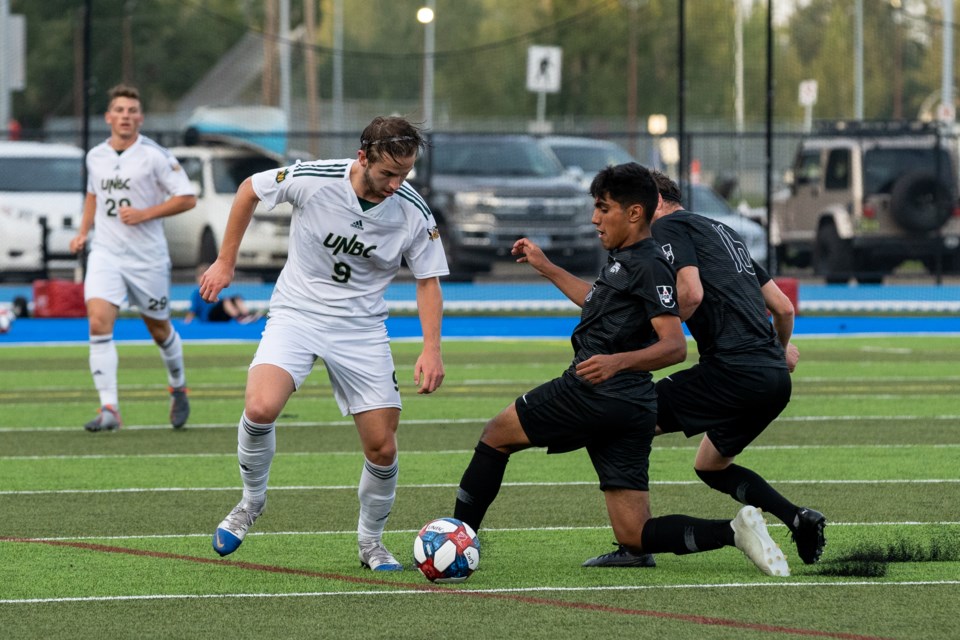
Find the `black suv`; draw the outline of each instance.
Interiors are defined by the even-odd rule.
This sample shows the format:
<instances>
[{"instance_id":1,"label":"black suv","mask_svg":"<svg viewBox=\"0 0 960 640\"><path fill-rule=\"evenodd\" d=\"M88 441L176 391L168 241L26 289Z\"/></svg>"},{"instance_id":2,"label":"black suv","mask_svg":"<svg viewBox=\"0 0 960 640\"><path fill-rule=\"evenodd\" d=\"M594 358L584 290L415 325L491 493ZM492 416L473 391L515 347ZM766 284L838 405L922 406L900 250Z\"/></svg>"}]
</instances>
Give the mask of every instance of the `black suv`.
<instances>
[{"instance_id":1,"label":"black suv","mask_svg":"<svg viewBox=\"0 0 960 640\"><path fill-rule=\"evenodd\" d=\"M499 258L513 260L509 250L518 238L527 237L537 243L552 261L574 272L596 275L601 260L601 248L595 228L591 222L593 202L583 191L576 178L567 172L551 150L534 137L522 135L435 134L410 180L427 200L437 221L446 251L452 279L468 280L477 274L488 272Z\"/></svg>"}]
</instances>

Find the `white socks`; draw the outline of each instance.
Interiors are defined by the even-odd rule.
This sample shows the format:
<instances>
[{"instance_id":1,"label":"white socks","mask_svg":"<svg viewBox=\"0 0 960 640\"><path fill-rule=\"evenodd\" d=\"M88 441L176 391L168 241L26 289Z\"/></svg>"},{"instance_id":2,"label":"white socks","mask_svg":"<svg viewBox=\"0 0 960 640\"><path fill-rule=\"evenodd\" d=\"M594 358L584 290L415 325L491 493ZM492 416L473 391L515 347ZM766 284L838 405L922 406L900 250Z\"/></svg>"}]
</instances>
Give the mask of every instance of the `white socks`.
<instances>
[{"instance_id":1,"label":"white socks","mask_svg":"<svg viewBox=\"0 0 960 640\"><path fill-rule=\"evenodd\" d=\"M99 393L101 406L108 405L118 408L118 383L117 379L118 355L112 333L104 335L90 335L89 365L96 389Z\"/></svg>"},{"instance_id":2,"label":"white socks","mask_svg":"<svg viewBox=\"0 0 960 640\"><path fill-rule=\"evenodd\" d=\"M161 352L161 356L167 369L168 375L168 382L171 387L177 388L185 386L185 376L182 345L182 342L177 331L171 328L171 334L159 347Z\"/></svg>"},{"instance_id":3,"label":"white socks","mask_svg":"<svg viewBox=\"0 0 960 640\"><path fill-rule=\"evenodd\" d=\"M263 503L265 496L270 468L276 449L275 423L259 424L250 421L245 414L241 418L238 430L238 458L242 480L244 485L243 494L244 502Z\"/></svg>"},{"instance_id":4,"label":"white socks","mask_svg":"<svg viewBox=\"0 0 960 640\"><path fill-rule=\"evenodd\" d=\"M395 499L396 490L398 479L398 459L395 458L391 465L385 466L376 465L365 459L359 485L358 494L360 505L360 511L358 525L358 539L362 542L372 540L380 540Z\"/></svg>"}]
</instances>

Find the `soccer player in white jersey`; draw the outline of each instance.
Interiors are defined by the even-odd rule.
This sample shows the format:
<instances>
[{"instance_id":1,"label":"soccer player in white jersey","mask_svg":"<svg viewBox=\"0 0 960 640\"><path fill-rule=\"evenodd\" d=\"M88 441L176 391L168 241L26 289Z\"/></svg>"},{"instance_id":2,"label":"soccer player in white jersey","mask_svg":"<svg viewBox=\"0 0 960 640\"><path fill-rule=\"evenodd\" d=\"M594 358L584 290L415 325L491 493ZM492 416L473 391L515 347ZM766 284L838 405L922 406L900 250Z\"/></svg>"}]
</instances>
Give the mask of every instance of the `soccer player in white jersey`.
<instances>
[{"instance_id":1,"label":"soccer player in white jersey","mask_svg":"<svg viewBox=\"0 0 960 640\"><path fill-rule=\"evenodd\" d=\"M216 528L212 546L222 557L236 550L264 507L269 472L276 446L275 423L286 403L311 371L317 358L324 361L341 413L354 416L365 458L359 482L358 546L361 566L380 571L402 570L402 566L383 545L382 534L395 497L398 468L396 433L402 405L385 323L388 314L384 294L404 260L415 278L418 312L423 334L423 347L412 374L419 393L428 395L441 385L444 375L441 353L442 296L439 277L449 273L434 217L422 197L405 181L425 143L418 128L401 117L377 117L363 131L357 159L319 160L255 174L240 185L232 207L218 258L201 278L200 294L210 302L232 281L239 245L259 201L271 207L289 201L294 207L288 259L274 288L266 327L248 373L244 411L238 427L238 455L244 498Z\"/></svg>"},{"instance_id":2,"label":"soccer player in white jersey","mask_svg":"<svg viewBox=\"0 0 960 640\"><path fill-rule=\"evenodd\" d=\"M171 397L170 418L173 428L182 428L189 414L181 339L169 320L170 260L161 218L185 212L197 204L194 189L175 157L155 142L139 133L144 118L138 91L131 86L119 85L110 90L105 120L111 131L110 137L89 151L86 160L88 175L87 193L78 234L71 240L70 249L76 254L86 246L89 232L93 229L84 285L90 336L89 364L101 405L98 415L84 426L92 432L117 430L121 426L117 380L118 358L113 332L119 309L125 299L138 309L152 338L159 347L166 370Z\"/></svg>"}]
</instances>

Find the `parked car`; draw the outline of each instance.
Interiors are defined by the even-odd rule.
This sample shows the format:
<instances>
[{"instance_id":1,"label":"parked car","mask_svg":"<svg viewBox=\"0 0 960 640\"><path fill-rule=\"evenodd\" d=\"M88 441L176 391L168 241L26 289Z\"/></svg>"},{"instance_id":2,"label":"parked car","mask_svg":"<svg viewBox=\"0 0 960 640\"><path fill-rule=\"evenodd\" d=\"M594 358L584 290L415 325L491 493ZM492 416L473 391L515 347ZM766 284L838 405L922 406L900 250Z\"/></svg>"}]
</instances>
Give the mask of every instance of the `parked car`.
<instances>
[{"instance_id":1,"label":"parked car","mask_svg":"<svg viewBox=\"0 0 960 640\"><path fill-rule=\"evenodd\" d=\"M44 275L44 262L42 248L42 227L29 217L25 218L19 216L17 212L0 207L0 266L0 281L29 281Z\"/></svg>"},{"instance_id":2,"label":"parked car","mask_svg":"<svg viewBox=\"0 0 960 640\"><path fill-rule=\"evenodd\" d=\"M765 228L755 221L743 216L714 190L706 184L692 184L688 186L680 185L684 200L684 207L688 210L720 222L737 232L744 241L752 258L766 268L766 264L768 253L767 236Z\"/></svg>"},{"instance_id":3,"label":"parked car","mask_svg":"<svg viewBox=\"0 0 960 640\"><path fill-rule=\"evenodd\" d=\"M254 173L280 167L282 163L280 158L266 152L251 148L216 145L196 145L171 149L197 190L198 202L194 209L163 220L174 268L194 267L202 263L211 263L216 259L226 226L232 201L241 182ZM267 280L276 278L286 261L292 207L284 203L269 211L259 206L241 244L236 270L257 274Z\"/></svg>"},{"instance_id":4,"label":"parked car","mask_svg":"<svg viewBox=\"0 0 960 640\"><path fill-rule=\"evenodd\" d=\"M566 169L576 175L587 191L595 175L602 169L608 166L636 161L626 150L615 142L585 137L569 136L548 136L541 139L557 156Z\"/></svg>"},{"instance_id":5,"label":"parked car","mask_svg":"<svg viewBox=\"0 0 960 640\"><path fill-rule=\"evenodd\" d=\"M429 149L419 160L410 180L426 199L436 219L446 251L452 279L470 279L476 274L489 271L498 259L514 259L510 254L511 247L520 237L528 237L541 246L552 260L572 271L595 275L600 264L601 248L592 222L592 201L548 147L534 137L523 135L437 134L432 137Z\"/></svg>"},{"instance_id":6,"label":"parked car","mask_svg":"<svg viewBox=\"0 0 960 640\"><path fill-rule=\"evenodd\" d=\"M45 270L42 228L47 228L47 253L54 266L76 266L76 260L69 250L69 242L76 233L82 214L85 186L83 180L83 150L76 146L56 143L15 141L1 141L0 146L0 212L3 224L2 256L0 256L0 269L7 278L19 274L39 274Z\"/></svg>"},{"instance_id":7,"label":"parked car","mask_svg":"<svg viewBox=\"0 0 960 640\"><path fill-rule=\"evenodd\" d=\"M773 200L771 237L781 264L802 267L810 266L829 283L844 283L854 276L862 283L877 283L906 259L920 260L932 273L960 270L960 208L958 204L958 158L957 139L952 131L940 130L938 123L873 121L867 122L822 122L818 129L799 143L794 163L785 180L789 188Z\"/></svg>"},{"instance_id":8,"label":"parked car","mask_svg":"<svg viewBox=\"0 0 960 640\"><path fill-rule=\"evenodd\" d=\"M73 145L32 142L0 142L0 218L3 222L3 238L0 244L0 277L14 277L18 274L41 274L46 267L64 268L78 265L76 257L69 252L69 244L79 228L85 194L83 179L84 152ZM199 145L171 148L197 190L198 202L194 209L163 220L173 268L192 268L201 263L214 261L217 256L233 198L240 183L248 176L262 170L278 168L283 164L278 156L251 148L220 145ZM270 212L259 207L244 237L238 258L237 269L271 279L276 277L286 261L292 207L283 203ZM47 225L48 264L44 266L41 222Z\"/></svg>"},{"instance_id":9,"label":"parked car","mask_svg":"<svg viewBox=\"0 0 960 640\"><path fill-rule=\"evenodd\" d=\"M574 136L549 136L542 139L555 153L568 170L581 174L581 183L587 190L596 173L606 166L636 161L624 148L612 141ZM686 209L719 221L737 232L743 239L752 257L764 266L768 257L766 233L762 225L743 216L714 190L706 185L697 183L682 189Z\"/></svg>"}]
</instances>

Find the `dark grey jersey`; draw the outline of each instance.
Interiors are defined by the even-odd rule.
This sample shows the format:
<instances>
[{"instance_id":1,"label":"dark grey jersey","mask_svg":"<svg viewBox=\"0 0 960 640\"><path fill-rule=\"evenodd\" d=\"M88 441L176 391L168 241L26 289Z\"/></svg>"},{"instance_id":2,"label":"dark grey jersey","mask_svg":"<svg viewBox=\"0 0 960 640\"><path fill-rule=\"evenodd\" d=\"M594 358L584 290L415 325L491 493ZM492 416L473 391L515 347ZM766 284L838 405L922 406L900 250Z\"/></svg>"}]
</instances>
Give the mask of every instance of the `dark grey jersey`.
<instances>
[{"instance_id":1,"label":"dark grey jersey","mask_svg":"<svg viewBox=\"0 0 960 640\"><path fill-rule=\"evenodd\" d=\"M710 218L682 210L660 217L652 226L652 233L667 258L677 271L688 266L698 267L703 289L703 299L697 310L685 323L696 341L702 362L713 361L723 365L744 366L786 367L783 349L768 318L760 287L770 280L769 274L751 258L744 242L734 230Z\"/></svg>"},{"instance_id":2,"label":"dark grey jersey","mask_svg":"<svg viewBox=\"0 0 960 640\"><path fill-rule=\"evenodd\" d=\"M662 314L679 315L675 295L675 273L652 238L647 238L633 245L610 253L607 262L588 295L582 309L581 319L570 338L576 355L567 373L575 375L575 365L597 354L611 354L639 350L658 340L650 319ZM645 404L655 398L651 373L643 371L625 371L594 387L597 394Z\"/></svg>"}]
</instances>

